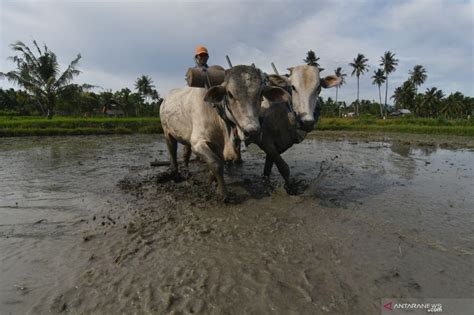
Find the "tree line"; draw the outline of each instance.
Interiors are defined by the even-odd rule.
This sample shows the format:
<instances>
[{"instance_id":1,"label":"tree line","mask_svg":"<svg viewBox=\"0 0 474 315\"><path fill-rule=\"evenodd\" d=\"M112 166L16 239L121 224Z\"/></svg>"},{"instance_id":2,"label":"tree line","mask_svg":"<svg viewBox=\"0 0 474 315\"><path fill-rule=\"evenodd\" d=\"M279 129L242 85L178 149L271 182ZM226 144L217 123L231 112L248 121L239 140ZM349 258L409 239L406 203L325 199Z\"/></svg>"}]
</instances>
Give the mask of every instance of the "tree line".
<instances>
[{"instance_id":1,"label":"tree line","mask_svg":"<svg viewBox=\"0 0 474 315\"><path fill-rule=\"evenodd\" d=\"M108 90L101 92L92 91L96 86L85 84L80 85L72 83L73 79L81 73L77 67L81 58L80 54L71 62L65 70L61 73L56 54L45 45L41 46L33 39L33 48L29 47L19 40L10 46L16 55L7 58L16 64L16 70L4 73L0 71L0 78L6 79L19 86L21 90L7 89L0 89L0 113L16 115L44 115L51 119L55 112L64 115L83 115L88 116L105 112L110 104L116 104L123 112L125 116L158 116L159 109L162 99L153 84L153 80L147 75L140 76L135 82L135 91L126 88L116 91Z\"/></svg>"},{"instance_id":2,"label":"tree line","mask_svg":"<svg viewBox=\"0 0 474 315\"><path fill-rule=\"evenodd\" d=\"M126 116L158 116L162 99L156 89L151 78L142 74L135 82L135 91L125 88L116 91L108 90L94 93L96 86L85 84L80 85L72 83L73 79L80 74L78 64L81 57L80 53L61 73L56 54L45 45L41 47L34 39L32 49L19 40L10 46L16 55L7 58L16 64L16 70L4 73L0 71L0 79L6 79L19 86L21 90L7 89L0 89L0 114L43 115L51 118L55 112L65 115L100 114L109 103L117 104ZM378 88L378 102L359 99L360 79L369 71L368 59L361 52L348 64L351 68L351 74L357 81L356 100L349 104L338 102L339 89L345 84L347 79L342 67L337 67L333 73L341 79L341 84L337 87L335 100L329 98L325 101L320 98L323 114L333 116L340 116L344 112L353 111L355 115L368 114L384 117L391 111L408 108L415 116L423 117L468 118L474 111L474 98L456 92L446 96L443 91L435 87L429 88L419 94L418 89L428 78L426 69L421 65L416 65L409 71L407 80L400 86L395 89L392 97L388 97L389 76L395 71L399 61L391 51L387 51L380 57L378 69L373 71L372 84ZM311 49L303 60L308 65L318 67L319 71L324 71L315 52ZM394 107L388 104L388 99L393 99ZM385 83L385 90L382 95L382 87Z\"/></svg>"},{"instance_id":3,"label":"tree line","mask_svg":"<svg viewBox=\"0 0 474 315\"><path fill-rule=\"evenodd\" d=\"M372 84L378 88L379 102L360 100L359 94L360 78L369 70L368 59L360 52L349 65L352 69L351 76L355 76L357 81L357 96L355 101L350 104L338 102L338 90L346 81L346 75L340 66L333 71L335 75L341 78L341 83L336 89L336 100L329 98L325 101L320 98L323 115L332 116L340 116L342 112L353 111L355 115L366 114L382 117L395 110L408 109L417 117L434 118L438 117L451 118L469 118L474 112L474 97L465 96L460 92L452 93L446 96L442 90L435 87L428 88L420 94L418 89L428 78L426 69L421 65L416 65L409 71L407 79L399 87L395 88L394 93L389 99L393 99L394 106L388 106L388 93L389 75L396 71L399 60L395 58L395 53L387 50L379 60L379 68L373 71ZM325 70L319 64L320 58L316 56L315 52L310 50L303 61L309 65L316 66L321 71ZM384 102L382 98L382 87L385 83Z\"/></svg>"}]
</instances>

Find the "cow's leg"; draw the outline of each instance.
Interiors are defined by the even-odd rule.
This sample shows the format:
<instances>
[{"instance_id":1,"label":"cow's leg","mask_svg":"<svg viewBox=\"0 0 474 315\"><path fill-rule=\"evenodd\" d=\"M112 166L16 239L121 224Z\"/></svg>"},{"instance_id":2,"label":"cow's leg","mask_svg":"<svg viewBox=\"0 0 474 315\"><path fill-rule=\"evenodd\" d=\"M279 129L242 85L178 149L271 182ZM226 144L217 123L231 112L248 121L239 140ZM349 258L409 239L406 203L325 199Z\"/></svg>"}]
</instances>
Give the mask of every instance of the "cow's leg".
<instances>
[{"instance_id":1,"label":"cow's leg","mask_svg":"<svg viewBox=\"0 0 474 315\"><path fill-rule=\"evenodd\" d=\"M243 162L241 155L241 142L240 140L236 140L238 141L236 148L236 154L237 156L235 160L233 161L237 164L242 164Z\"/></svg>"},{"instance_id":2,"label":"cow's leg","mask_svg":"<svg viewBox=\"0 0 474 315\"><path fill-rule=\"evenodd\" d=\"M170 169L172 173L176 173L178 172L177 151L177 141L171 134L167 133L165 133L165 137L168 149L170 156Z\"/></svg>"},{"instance_id":3,"label":"cow's leg","mask_svg":"<svg viewBox=\"0 0 474 315\"><path fill-rule=\"evenodd\" d=\"M205 141L200 141L192 145L193 151L203 160L207 163L208 167L212 173L217 183L218 194L223 201L226 199L227 195L223 176L224 164L222 159L216 154L212 150L209 146Z\"/></svg>"},{"instance_id":4,"label":"cow's leg","mask_svg":"<svg viewBox=\"0 0 474 315\"><path fill-rule=\"evenodd\" d=\"M267 160L271 160L277 167L281 175L285 181L285 187L288 193L290 194L294 194L295 192L295 187L291 184L290 179L290 172L289 167L285 161L283 159L280 154L277 150L273 145L269 145L264 147L264 151L267 153L265 167L267 167Z\"/></svg>"},{"instance_id":5,"label":"cow's leg","mask_svg":"<svg viewBox=\"0 0 474 315\"><path fill-rule=\"evenodd\" d=\"M184 145L183 152L183 159L185 167L188 167L192 151L190 145Z\"/></svg>"},{"instance_id":6,"label":"cow's leg","mask_svg":"<svg viewBox=\"0 0 474 315\"><path fill-rule=\"evenodd\" d=\"M215 181L216 183L216 177L215 177L213 172L209 170L208 179L209 185L212 185Z\"/></svg>"},{"instance_id":7,"label":"cow's leg","mask_svg":"<svg viewBox=\"0 0 474 315\"><path fill-rule=\"evenodd\" d=\"M280 173L284 179L286 184L289 185L290 185L290 172L289 168L287 164L281 157L279 153L275 151L276 152L276 156L272 157L272 159L276 165Z\"/></svg>"},{"instance_id":8,"label":"cow's leg","mask_svg":"<svg viewBox=\"0 0 474 315\"><path fill-rule=\"evenodd\" d=\"M268 154L266 156L264 170L264 177L269 177L271 173L271 170L273 166L273 161Z\"/></svg>"}]
</instances>

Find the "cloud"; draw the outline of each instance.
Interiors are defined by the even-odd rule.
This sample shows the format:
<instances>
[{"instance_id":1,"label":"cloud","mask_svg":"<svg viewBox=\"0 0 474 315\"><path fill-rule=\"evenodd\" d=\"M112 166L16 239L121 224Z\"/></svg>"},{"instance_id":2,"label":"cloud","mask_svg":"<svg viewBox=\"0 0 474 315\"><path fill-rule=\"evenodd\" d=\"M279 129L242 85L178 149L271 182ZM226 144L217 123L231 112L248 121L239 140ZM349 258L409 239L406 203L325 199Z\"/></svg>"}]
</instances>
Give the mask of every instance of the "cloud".
<instances>
[{"instance_id":1,"label":"cloud","mask_svg":"<svg viewBox=\"0 0 474 315\"><path fill-rule=\"evenodd\" d=\"M388 50L395 52L400 64L390 78L390 93L408 77L408 72L415 64L423 64L428 71L428 80L423 88L435 85L448 93L458 90L472 97L474 82L472 74L473 64L473 5L471 1L447 1L429 0L388 2L380 1L212 1L98 1L14 1L0 0L0 66L3 71L11 69L13 65L5 59L12 53L7 44L19 39L29 44L33 38L46 43L57 55L64 66L80 52L83 56L80 67L83 72L78 80L112 89L127 87L133 89L133 81L142 74L150 75L162 96L171 88L185 86L184 75L188 67L193 66L192 54L196 44L203 44L211 50L210 64L226 65L225 55L229 55L234 63L254 64L271 73L270 62L274 61L281 73L289 66L302 64L308 50L313 49L320 58L321 65L326 69L322 74L329 75L340 65L348 75L347 82L339 91L339 100L354 101L356 93L356 81L348 64L361 52L369 59L370 71L361 78L361 98L378 99L378 90L371 83L371 74L377 69L381 55ZM334 97L335 89L322 92L324 96ZM0 86L7 86L6 81L0 81Z\"/></svg>"}]
</instances>

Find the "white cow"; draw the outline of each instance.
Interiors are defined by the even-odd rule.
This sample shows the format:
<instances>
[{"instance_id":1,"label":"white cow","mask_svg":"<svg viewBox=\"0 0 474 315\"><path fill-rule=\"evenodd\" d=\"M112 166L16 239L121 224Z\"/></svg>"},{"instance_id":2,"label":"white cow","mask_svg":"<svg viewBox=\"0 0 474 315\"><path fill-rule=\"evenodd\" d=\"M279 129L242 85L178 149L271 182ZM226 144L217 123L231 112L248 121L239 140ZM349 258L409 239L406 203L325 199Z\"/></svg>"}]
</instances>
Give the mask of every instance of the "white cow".
<instances>
[{"instance_id":1,"label":"white cow","mask_svg":"<svg viewBox=\"0 0 474 315\"><path fill-rule=\"evenodd\" d=\"M283 89L265 85L261 71L251 66L240 65L226 71L224 83L209 89L187 87L180 89L172 90L163 102L160 111L161 121L170 155L171 169L174 173L178 171L178 166L176 153L178 142L186 146L190 146L193 152L206 162L211 172L211 176L217 181L219 195L224 200L227 195L223 177L224 160L233 160L236 156L235 148L232 142L231 125L237 126L239 140L249 140L256 139L260 134L259 116L262 97L272 101L287 102L290 96ZM219 115L212 104L219 103L224 110L223 117Z\"/></svg>"}]
</instances>

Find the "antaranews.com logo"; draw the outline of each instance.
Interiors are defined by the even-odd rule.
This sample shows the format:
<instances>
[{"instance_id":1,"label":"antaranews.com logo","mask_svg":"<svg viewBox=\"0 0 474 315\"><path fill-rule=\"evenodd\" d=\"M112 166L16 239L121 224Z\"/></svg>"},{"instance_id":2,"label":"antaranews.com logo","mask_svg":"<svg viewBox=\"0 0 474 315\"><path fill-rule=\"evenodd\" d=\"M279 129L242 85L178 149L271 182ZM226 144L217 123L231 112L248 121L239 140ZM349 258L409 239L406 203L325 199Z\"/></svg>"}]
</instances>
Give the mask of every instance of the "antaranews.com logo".
<instances>
[{"instance_id":1,"label":"antaranews.com logo","mask_svg":"<svg viewBox=\"0 0 474 315\"><path fill-rule=\"evenodd\" d=\"M418 299L413 299L408 298L404 299L382 299L381 304L381 314L385 315L386 314L394 315L401 314L437 314L441 313L458 315L457 314L463 315L466 314L474 314L474 299L438 299L434 298Z\"/></svg>"},{"instance_id":2,"label":"antaranews.com logo","mask_svg":"<svg viewBox=\"0 0 474 315\"><path fill-rule=\"evenodd\" d=\"M400 303L388 302L383 305L385 309L392 310L422 310L424 309L428 311L426 312L442 312L443 310L442 304L440 303L433 304L429 303Z\"/></svg>"}]
</instances>

